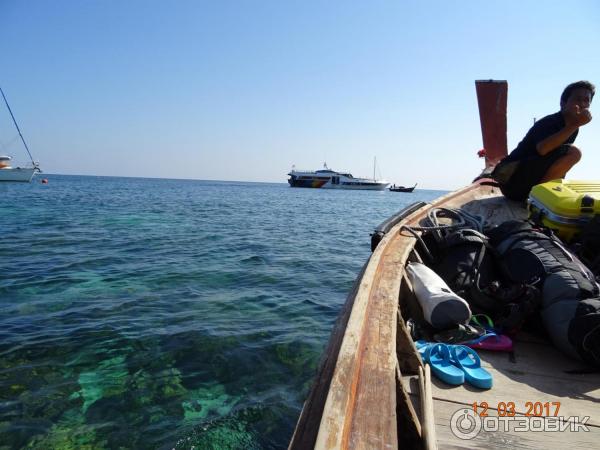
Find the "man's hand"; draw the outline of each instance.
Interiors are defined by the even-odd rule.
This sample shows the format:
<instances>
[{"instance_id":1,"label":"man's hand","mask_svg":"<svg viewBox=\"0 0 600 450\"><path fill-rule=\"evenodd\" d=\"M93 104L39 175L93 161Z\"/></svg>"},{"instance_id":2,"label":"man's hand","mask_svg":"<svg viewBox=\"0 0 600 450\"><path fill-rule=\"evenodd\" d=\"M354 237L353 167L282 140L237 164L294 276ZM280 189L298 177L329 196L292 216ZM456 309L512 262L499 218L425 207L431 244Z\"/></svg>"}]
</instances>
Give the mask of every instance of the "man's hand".
<instances>
[{"instance_id":1,"label":"man's hand","mask_svg":"<svg viewBox=\"0 0 600 450\"><path fill-rule=\"evenodd\" d=\"M590 110L587 108L583 108L576 104L571 107L565 111L565 122L567 126L578 127L582 126L588 123L592 120L592 116Z\"/></svg>"}]
</instances>

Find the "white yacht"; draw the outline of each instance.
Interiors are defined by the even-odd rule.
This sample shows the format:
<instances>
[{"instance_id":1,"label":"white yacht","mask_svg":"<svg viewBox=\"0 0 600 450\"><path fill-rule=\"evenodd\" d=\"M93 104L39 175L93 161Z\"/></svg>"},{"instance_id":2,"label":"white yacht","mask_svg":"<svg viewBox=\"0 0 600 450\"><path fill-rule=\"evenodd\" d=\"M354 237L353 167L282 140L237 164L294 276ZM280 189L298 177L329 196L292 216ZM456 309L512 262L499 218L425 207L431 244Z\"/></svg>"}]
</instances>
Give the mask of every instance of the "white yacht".
<instances>
[{"instance_id":1,"label":"white yacht","mask_svg":"<svg viewBox=\"0 0 600 450\"><path fill-rule=\"evenodd\" d=\"M352 174L339 172L330 169L324 164L324 169L313 171L299 171L294 168L288 173L289 178L288 181L291 187L317 188L332 189L380 190L385 190L389 184L386 180L381 180L365 178L355 178Z\"/></svg>"},{"instance_id":2,"label":"white yacht","mask_svg":"<svg viewBox=\"0 0 600 450\"><path fill-rule=\"evenodd\" d=\"M9 156L4 156L0 155L0 181L11 181L30 182L35 172L39 170L35 164L33 167L18 167L14 168L10 165L11 157Z\"/></svg>"}]
</instances>

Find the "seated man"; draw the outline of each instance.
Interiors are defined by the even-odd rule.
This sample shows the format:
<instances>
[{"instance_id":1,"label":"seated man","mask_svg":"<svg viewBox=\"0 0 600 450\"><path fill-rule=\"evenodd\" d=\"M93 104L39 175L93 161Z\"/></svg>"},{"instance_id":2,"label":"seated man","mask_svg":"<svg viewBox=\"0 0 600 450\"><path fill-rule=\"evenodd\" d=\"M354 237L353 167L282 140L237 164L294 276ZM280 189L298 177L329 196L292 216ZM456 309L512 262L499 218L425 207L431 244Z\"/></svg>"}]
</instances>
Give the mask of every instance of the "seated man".
<instances>
[{"instance_id":1,"label":"seated man","mask_svg":"<svg viewBox=\"0 0 600 450\"><path fill-rule=\"evenodd\" d=\"M526 200L532 187L537 184L555 179L564 178L566 174L581 158L581 152L573 143L577 136L580 127L590 122L592 118L589 108L595 92L595 86L587 81L580 81L568 85L563 91L560 101L561 111L547 116L536 122L516 148L498 164L492 173L492 177L500 183L501 190L505 197L513 200L522 201Z\"/></svg>"}]
</instances>

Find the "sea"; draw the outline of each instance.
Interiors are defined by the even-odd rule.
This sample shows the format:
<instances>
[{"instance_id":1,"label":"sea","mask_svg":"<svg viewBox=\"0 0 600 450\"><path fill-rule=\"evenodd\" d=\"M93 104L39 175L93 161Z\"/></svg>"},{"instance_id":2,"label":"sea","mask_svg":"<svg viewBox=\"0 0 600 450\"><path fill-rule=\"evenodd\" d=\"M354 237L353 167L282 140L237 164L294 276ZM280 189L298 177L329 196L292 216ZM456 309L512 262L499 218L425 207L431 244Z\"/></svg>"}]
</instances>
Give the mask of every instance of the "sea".
<instances>
[{"instance_id":1,"label":"sea","mask_svg":"<svg viewBox=\"0 0 600 450\"><path fill-rule=\"evenodd\" d=\"M0 192L0 449L286 449L335 321L359 271L370 256L370 233L380 222L416 201L431 201L445 192L419 189L409 193L289 188L287 184L51 175L42 174L29 183L2 183Z\"/></svg>"}]
</instances>

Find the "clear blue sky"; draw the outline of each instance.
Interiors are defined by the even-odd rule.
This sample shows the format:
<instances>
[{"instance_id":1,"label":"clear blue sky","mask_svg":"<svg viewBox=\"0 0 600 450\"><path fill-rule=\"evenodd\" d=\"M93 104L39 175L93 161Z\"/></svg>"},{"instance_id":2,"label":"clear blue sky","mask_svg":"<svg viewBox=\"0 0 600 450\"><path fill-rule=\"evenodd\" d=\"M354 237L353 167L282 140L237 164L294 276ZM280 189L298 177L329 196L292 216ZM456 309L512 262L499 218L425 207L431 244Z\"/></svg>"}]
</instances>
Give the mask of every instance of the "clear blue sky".
<instances>
[{"instance_id":1,"label":"clear blue sky","mask_svg":"<svg viewBox=\"0 0 600 450\"><path fill-rule=\"evenodd\" d=\"M469 182L482 168L475 152L482 147L474 84L474 79L505 79L509 81L508 119L508 147L513 149L534 120L558 110L560 93L567 83L585 78L600 86L600 2L592 1L338 1L180 1L130 0L92 1L0 0L0 81L35 158L49 173L285 182L290 167L317 169L325 160L332 169L352 171L356 176L372 174L375 155L382 175L391 182L443 189L457 188ZM578 141L584 158L570 173L570 178L600 178L600 109L591 104L596 118L581 130ZM0 108L0 153L11 153L25 161L25 151L17 145L5 108Z\"/></svg>"}]
</instances>

